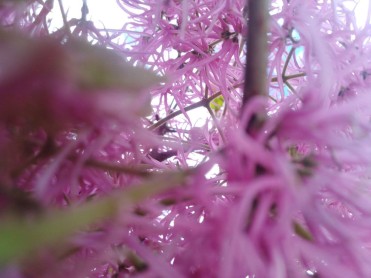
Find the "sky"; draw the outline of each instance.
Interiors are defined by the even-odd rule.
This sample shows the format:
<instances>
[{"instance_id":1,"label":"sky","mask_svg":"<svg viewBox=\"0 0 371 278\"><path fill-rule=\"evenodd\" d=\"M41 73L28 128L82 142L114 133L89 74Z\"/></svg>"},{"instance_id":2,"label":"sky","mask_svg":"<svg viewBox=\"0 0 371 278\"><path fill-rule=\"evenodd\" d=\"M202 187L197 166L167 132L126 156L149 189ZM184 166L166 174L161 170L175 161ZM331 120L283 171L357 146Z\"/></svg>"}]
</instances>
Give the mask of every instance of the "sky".
<instances>
[{"instance_id":1,"label":"sky","mask_svg":"<svg viewBox=\"0 0 371 278\"><path fill-rule=\"evenodd\" d=\"M108 29L115 29L119 28L123 25L126 20L125 14L118 5L116 0L86 0L89 8L89 12L87 19L95 22L98 27L104 27ZM359 0L357 5L354 7L353 1L343 1L344 5L350 9L355 8L357 15L357 22L360 26L364 26L371 1L369 0ZM69 18L81 18L81 12L82 0L61 0L64 8L68 15ZM55 2L54 22L55 26L62 26L62 20L58 4L58 1ZM340 1L335 0L331 0L335 3ZM368 21L370 22L370 18Z\"/></svg>"},{"instance_id":2,"label":"sky","mask_svg":"<svg viewBox=\"0 0 371 278\"><path fill-rule=\"evenodd\" d=\"M89 10L89 12L86 19L94 21L97 27L104 27L108 29L118 29L123 25L127 18L125 13L121 9L118 5L116 0L86 0ZM81 0L61 0L65 11L69 18L81 18L81 9L83 1ZM52 27L57 28L62 26L62 19L58 1L55 1L54 7Z\"/></svg>"}]
</instances>

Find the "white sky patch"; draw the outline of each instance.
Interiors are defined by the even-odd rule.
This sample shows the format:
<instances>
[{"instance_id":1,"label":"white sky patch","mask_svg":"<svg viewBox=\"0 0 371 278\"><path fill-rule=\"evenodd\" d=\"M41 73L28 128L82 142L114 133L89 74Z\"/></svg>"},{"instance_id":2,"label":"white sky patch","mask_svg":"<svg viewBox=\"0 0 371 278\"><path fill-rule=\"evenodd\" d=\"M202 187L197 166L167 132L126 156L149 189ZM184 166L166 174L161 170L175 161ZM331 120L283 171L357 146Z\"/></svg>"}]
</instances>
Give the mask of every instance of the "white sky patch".
<instances>
[{"instance_id":1,"label":"white sky patch","mask_svg":"<svg viewBox=\"0 0 371 278\"><path fill-rule=\"evenodd\" d=\"M114 29L120 29L124 25L127 20L127 15L120 7L115 0L106 0L102 1L92 0L87 0L86 3L89 11L86 17L86 20L93 21L97 28ZM67 15L67 20L74 18L81 19L82 15L81 9L83 4L83 0L61 0L65 12ZM51 15L53 20L52 21L52 29L60 29L63 25L63 21L59 4L59 1L55 1L53 11Z\"/></svg>"},{"instance_id":2,"label":"white sky patch","mask_svg":"<svg viewBox=\"0 0 371 278\"><path fill-rule=\"evenodd\" d=\"M216 165L213 165L209 171L205 174L205 177L208 179L215 178L218 173L220 173L220 169L219 165L215 164Z\"/></svg>"},{"instance_id":3,"label":"white sky patch","mask_svg":"<svg viewBox=\"0 0 371 278\"><path fill-rule=\"evenodd\" d=\"M127 19L126 13L121 9L116 0L106 0L102 1L92 0L86 0L87 5L90 13L87 15L87 19L92 21L99 27L110 29L120 29ZM370 17L368 17L369 11L371 11L370 4L370 0L358 0L355 5L353 1L344 1L343 5L351 10L354 9L357 15L357 24L361 27L365 25L367 20L368 20L367 24L370 24ZM82 0L62 0L63 6L67 14L67 19L76 18L81 18L81 9L83 2ZM58 1L55 2L53 17L53 26L61 27L63 22L59 6Z\"/></svg>"},{"instance_id":4,"label":"white sky patch","mask_svg":"<svg viewBox=\"0 0 371 278\"><path fill-rule=\"evenodd\" d=\"M343 5L350 10L354 9L356 16L356 21L359 28L363 28L366 25L371 23L370 18L368 15L371 11L370 9L371 7L370 0L359 0L355 2L353 1L345 1L344 0Z\"/></svg>"},{"instance_id":5,"label":"white sky patch","mask_svg":"<svg viewBox=\"0 0 371 278\"><path fill-rule=\"evenodd\" d=\"M92 0L87 2L89 9L89 13L90 19L98 24L103 24L106 28L111 29L120 29L124 25L127 20L127 16L125 12L121 9L115 0L108 0L100 1ZM74 0L69 0L72 1Z\"/></svg>"}]
</instances>

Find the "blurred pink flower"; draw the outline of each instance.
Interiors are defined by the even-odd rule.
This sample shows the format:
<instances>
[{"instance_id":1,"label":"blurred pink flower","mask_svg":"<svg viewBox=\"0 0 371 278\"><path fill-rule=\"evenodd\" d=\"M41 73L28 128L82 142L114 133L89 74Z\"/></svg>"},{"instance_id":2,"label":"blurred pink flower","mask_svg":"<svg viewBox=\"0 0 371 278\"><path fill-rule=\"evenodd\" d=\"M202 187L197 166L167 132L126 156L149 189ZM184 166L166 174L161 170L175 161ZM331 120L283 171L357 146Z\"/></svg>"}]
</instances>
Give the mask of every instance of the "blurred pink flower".
<instances>
[{"instance_id":1,"label":"blurred pink flower","mask_svg":"<svg viewBox=\"0 0 371 278\"><path fill-rule=\"evenodd\" d=\"M43 6L39 2L25 1L17 5L0 0L1 25L11 31L1 31L0 57L0 214L6 218L10 212L35 224L56 207L66 210L91 204L148 182L147 191L153 190L156 175L192 170L181 186L162 191L124 210L118 205L129 200L119 200L113 217L97 223L67 239L63 238L63 246L41 246L32 258L0 267L0 275L14 277L339 277L370 277L370 156L370 40L369 25L359 28L350 1L271 1L269 12L267 95L251 98L241 112L246 54L246 33L255 31L246 24L249 7L242 1L118 0L118 4L130 17L121 30L100 30L85 19L67 19L69 25L54 32L49 30L45 20L53 4L47 0ZM253 133L244 131L247 125L254 126ZM92 47L83 39L99 44Z\"/></svg>"}]
</instances>

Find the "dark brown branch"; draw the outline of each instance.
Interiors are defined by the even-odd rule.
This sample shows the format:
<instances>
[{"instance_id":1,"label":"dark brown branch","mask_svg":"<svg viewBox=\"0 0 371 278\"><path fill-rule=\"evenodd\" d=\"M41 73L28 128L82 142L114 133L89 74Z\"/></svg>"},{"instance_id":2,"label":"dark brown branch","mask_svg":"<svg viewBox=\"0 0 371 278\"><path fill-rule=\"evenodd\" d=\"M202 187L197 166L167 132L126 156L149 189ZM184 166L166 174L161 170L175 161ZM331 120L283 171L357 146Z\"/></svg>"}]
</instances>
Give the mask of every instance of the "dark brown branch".
<instances>
[{"instance_id":1,"label":"dark brown branch","mask_svg":"<svg viewBox=\"0 0 371 278\"><path fill-rule=\"evenodd\" d=\"M149 127L149 130L154 130L166 123L173 118L174 118L184 113L180 110L176 110L178 111L173 112L164 118L155 123ZM204 107L205 105L205 99L202 99L201 101L194 103L184 108L185 111L189 111L200 107Z\"/></svg>"},{"instance_id":2,"label":"dark brown branch","mask_svg":"<svg viewBox=\"0 0 371 278\"><path fill-rule=\"evenodd\" d=\"M268 90L267 81L267 64L268 50L267 43L268 21L268 0L248 0L247 6L248 12L247 44L246 42L247 50L245 80L243 99L243 108L252 97L259 95L268 95L267 88Z\"/></svg>"}]
</instances>

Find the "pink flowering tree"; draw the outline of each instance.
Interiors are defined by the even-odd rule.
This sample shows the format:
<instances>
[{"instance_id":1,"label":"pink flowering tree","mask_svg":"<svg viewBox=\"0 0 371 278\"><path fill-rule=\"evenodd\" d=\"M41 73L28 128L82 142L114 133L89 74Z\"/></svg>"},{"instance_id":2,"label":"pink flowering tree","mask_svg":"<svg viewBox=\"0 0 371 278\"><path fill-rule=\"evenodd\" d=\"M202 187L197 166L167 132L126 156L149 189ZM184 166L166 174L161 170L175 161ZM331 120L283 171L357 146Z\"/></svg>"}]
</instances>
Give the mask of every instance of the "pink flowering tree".
<instances>
[{"instance_id":1,"label":"pink flowering tree","mask_svg":"<svg viewBox=\"0 0 371 278\"><path fill-rule=\"evenodd\" d=\"M0 277L18 278L49 277L329 277L371 277L371 26L355 20L356 1L271 0L117 0L117 9L123 10L122 27L116 29L102 28L89 18L89 1L81 1L81 18L70 17L62 1L0 0ZM61 16L62 26L56 25L56 13ZM365 22L370 22L370 7Z\"/></svg>"}]
</instances>

